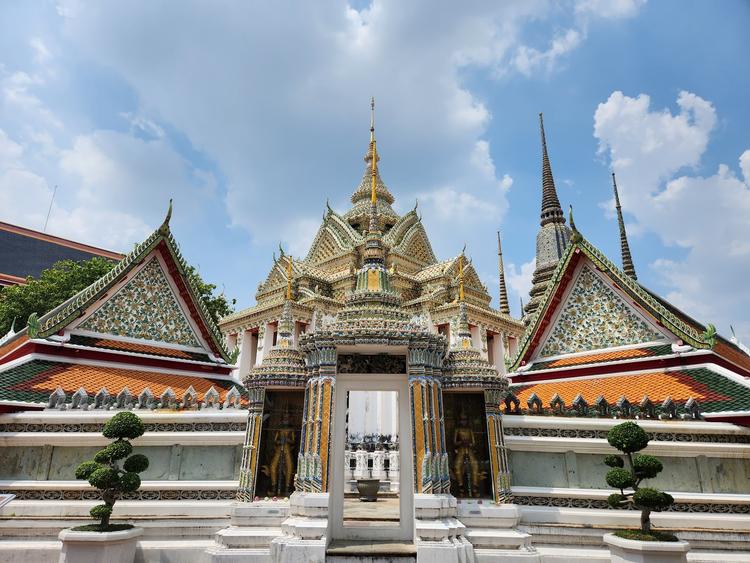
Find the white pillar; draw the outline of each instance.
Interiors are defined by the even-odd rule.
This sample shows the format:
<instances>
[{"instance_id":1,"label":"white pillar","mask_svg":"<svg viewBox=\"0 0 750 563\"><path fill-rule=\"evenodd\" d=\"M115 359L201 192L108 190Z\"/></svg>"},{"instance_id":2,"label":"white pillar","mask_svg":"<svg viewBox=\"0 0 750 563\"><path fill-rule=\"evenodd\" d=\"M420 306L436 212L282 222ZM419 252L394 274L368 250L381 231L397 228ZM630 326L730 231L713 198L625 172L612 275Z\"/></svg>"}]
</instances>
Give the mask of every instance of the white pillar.
<instances>
[{"instance_id":1,"label":"white pillar","mask_svg":"<svg viewBox=\"0 0 750 563\"><path fill-rule=\"evenodd\" d=\"M493 340L493 359L495 366L501 375L505 375L506 373L504 339L502 334L495 334Z\"/></svg>"}]
</instances>

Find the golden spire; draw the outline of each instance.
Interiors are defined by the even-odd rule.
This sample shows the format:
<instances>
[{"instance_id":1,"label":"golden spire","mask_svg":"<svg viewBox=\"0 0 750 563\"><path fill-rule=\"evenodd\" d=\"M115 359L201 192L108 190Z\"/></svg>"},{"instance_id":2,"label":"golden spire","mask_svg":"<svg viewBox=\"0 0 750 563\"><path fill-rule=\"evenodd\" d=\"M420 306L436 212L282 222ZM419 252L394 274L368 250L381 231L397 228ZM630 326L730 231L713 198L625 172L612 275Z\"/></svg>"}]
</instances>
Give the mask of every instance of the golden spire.
<instances>
[{"instance_id":1,"label":"golden spire","mask_svg":"<svg viewBox=\"0 0 750 563\"><path fill-rule=\"evenodd\" d=\"M371 203L375 206L377 203L376 183L377 173L377 154L374 123L374 111L375 107L374 96L371 99L371 116L370 139L372 155L371 164Z\"/></svg>"},{"instance_id":2,"label":"golden spire","mask_svg":"<svg viewBox=\"0 0 750 563\"><path fill-rule=\"evenodd\" d=\"M465 298L464 289L464 263L463 265L464 256L463 251L459 258L459 302L463 302Z\"/></svg>"},{"instance_id":3,"label":"golden spire","mask_svg":"<svg viewBox=\"0 0 750 563\"><path fill-rule=\"evenodd\" d=\"M291 302L292 299L292 255L287 255L287 284L286 299Z\"/></svg>"}]
</instances>

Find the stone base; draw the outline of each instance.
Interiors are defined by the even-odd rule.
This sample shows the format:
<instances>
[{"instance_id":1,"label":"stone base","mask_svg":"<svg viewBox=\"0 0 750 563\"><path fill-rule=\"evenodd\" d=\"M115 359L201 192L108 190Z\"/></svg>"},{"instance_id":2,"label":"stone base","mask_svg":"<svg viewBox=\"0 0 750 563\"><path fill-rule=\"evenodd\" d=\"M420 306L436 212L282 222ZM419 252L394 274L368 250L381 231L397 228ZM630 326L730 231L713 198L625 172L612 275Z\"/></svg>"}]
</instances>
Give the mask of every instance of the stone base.
<instances>
[{"instance_id":1,"label":"stone base","mask_svg":"<svg viewBox=\"0 0 750 563\"><path fill-rule=\"evenodd\" d=\"M289 504L282 501L260 501L249 503L237 503L232 506L231 515L231 526L218 531L215 535L215 543L205 551L213 563L243 563L247 562L268 563L272 561L270 553L270 546L273 539L281 534L281 524L288 514Z\"/></svg>"},{"instance_id":2,"label":"stone base","mask_svg":"<svg viewBox=\"0 0 750 563\"><path fill-rule=\"evenodd\" d=\"M62 547L58 563L134 563L137 539L144 531L140 528L132 528L127 530L108 532L75 531L71 529L63 529L58 536L62 543Z\"/></svg>"},{"instance_id":3,"label":"stone base","mask_svg":"<svg viewBox=\"0 0 750 563\"><path fill-rule=\"evenodd\" d=\"M472 545L478 563L498 561L541 561L540 556L531 544L531 535L516 528L520 520L520 512L517 506L512 504L496 504L485 501L462 500L458 502L457 510L459 519L466 527L465 536Z\"/></svg>"},{"instance_id":4,"label":"stone base","mask_svg":"<svg viewBox=\"0 0 750 563\"><path fill-rule=\"evenodd\" d=\"M282 534L271 541L270 552L272 559L275 563L324 563L326 557L328 518L328 511L329 493L309 493L295 492L290 498L290 515L281 525Z\"/></svg>"},{"instance_id":5,"label":"stone base","mask_svg":"<svg viewBox=\"0 0 750 563\"><path fill-rule=\"evenodd\" d=\"M609 548L612 563L679 563L687 561L687 553L691 547L686 541L668 542L658 542L634 540L621 538L612 534L605 534L602 540Z\"/></svg>"}]
</instances>

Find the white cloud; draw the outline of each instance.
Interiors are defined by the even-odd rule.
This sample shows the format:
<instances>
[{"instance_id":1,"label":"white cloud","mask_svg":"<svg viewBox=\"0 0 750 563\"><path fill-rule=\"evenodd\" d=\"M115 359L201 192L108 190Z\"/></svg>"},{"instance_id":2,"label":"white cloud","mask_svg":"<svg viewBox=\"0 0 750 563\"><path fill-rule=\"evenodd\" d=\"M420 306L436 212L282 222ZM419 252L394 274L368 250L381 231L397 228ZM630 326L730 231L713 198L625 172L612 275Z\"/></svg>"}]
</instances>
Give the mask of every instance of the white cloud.
<instances>
[{"instance_id":1,"label":"white cloud","mask_svg":"<svg viewBox=\"0 0 750 563\"><path fill-rule=\"evenodd\" d=\"M599 105L594 116L594 133L600 144L600 151L609 157L617 174L623 208L635 217L643 230L656 233L665 244L685 248L686 254L683 260L657 260L651 266L659 273L669 290L667 297L703 322L714 322L726 333L729 324L750 317L750 298L745 281L750 275L750 245L747 241L750 230L750 187L747 183L748 150L743 153L738 162L746 181L741 180L727 165L721 164L715 173L704 176L695 173L707 148L717 118L713 104L692 93L682 91L677 98L678 112L651 109L649 96L642 94L634 98L615 91L607 101ZM750 339L750 332L740 335L746 340Z\"/></svg>"},{"instance_id":2,"label":"white cloud","mask_svg":"<svg viewBox=\"0 0 750 563\"><path fill-rule=\"evenodd\" d=\"M548 72L552 71L560 58L576 48L577 48L583 39L582 33L575 29L568 29L566 32L555 37L551 41L548 49L544 51L526 46L519 47L513 60L513 64L517 70L526 76L530 76L539 69Z\"/></svg>"},{"instance_id":3,"label":"white cloud","mask_svg":"<svg viewBox=\"0 0 750 563\"><path fill-rule=\"evenodd\" d=\"M513 263L507 264L505 270L507 285L515 296L516 300L522 299L527 303L529 292L532 287L532 279L536 264L535 258L518 266ZM510 307L514 308L513 302ZM520 308L520 301L518 307Z\"/></svg>"},{"instance_id":4,"label":"white cloud","mask_svg":"<svg viewBox=\"0 0 750 563\"><path fill-rule=\"evenodd\" d=\"M646 0L577 0L575 7L575 12L582 15L593 16L604 18L616 18L631 17L635 15L646 2Z\"/></svg>"}]
</instances>

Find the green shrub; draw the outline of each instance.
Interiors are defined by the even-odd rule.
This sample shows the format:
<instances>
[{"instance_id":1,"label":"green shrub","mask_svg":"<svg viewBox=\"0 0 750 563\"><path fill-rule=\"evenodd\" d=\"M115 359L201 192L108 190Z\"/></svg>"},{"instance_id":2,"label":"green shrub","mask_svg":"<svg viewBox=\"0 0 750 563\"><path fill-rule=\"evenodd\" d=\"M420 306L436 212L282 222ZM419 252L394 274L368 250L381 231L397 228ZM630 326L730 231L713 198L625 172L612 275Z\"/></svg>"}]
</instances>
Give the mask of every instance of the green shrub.
<instances>
[{"instance_id":1,"label":"green shrub","mask_svg":"<svg viewBox=\"0 0 750 563\"><path fill-rule=\"evenodd\" d=\"M636 477L631 471L621 468L613 468L608 471L606 475L606 481L609 486L619 489L624 489L632 487L636 482Z\"/></svg>"},{"instance_id":2,"label":"green shrub","mask_svg":"<svg viewBox=\"0 0 750 563\"><path fill-rule=\"evenodd\" d=\"M90 484L100 490L104 504L93 507L89 512L92 517L101 521L96 526L83 526L77 528L92 531L110 531L119 526L108 524L115 503L123 493L136 491L141 486L141 480L138 474L148 468L149 462L147 457L141 454L132 454L133 448L128 440L143 435L145 427L139 417L132 413L125 411L117 414L104 424L103 436L116 440L95 454L94 460L81 463L75 471L76 478L88 480ZM119 461L124 459L123 467L119 467Z\"/></svg>"},{"instance_id":3,"label":"green shrub","mask_svg":"<svg viewBox=\"0 0 750 563\"><path fill-rule=\"evenodd\" d=\"M610 445L625 453L630 453L639 451L645 448L649 440L647 433L634 422L625 422L614 427L608 432L607 439Z\"/></svg>"},{"instance_id":4,"label":"green shrub","mask_svg":"<svg viewBox=\"0 0 750 563\"><path fill-rule=\"evenodd\" d=\"M612 508L618 508L622 505L623 501L628 501L627 497L618 493L614 493L608 496L607 501L608 505Z\"/></svg>"},{"instance_id":5,"label":"green shrub","mask_svg":"<svg viewBox=\"0 0 750 563\"><path fill-rule=\"evenodd\" d=\"M133 413L125 411L117 414L113 417L104 425L103 432L104 436L111 439L120 438L134 439L143 435L145 429L143 424L139 417Z\"/></svg>"},{"instance_id":6,"label":"green shrub","mask_svg":"<svg viewBox=\"0 0 750 563\"><path fill-rule=\"evenodd\" d=\"M132 453L133 448L131 444L124 440L117 440L98 452L95 456L94 461L101 463L108 463L111 461L122 459L126 457Z\"/></svg>"},{"instance_id":7,"label":"green shrub","mask_svg":"<svg viewBox=\"0 0 750 563\"><path fill-rule=\"evenodd\" d=\"M619 455L610 454L605 457L604 462L607 466L615 468L617 467L621 468L624 467L624 461Z\"/></svg>"},{"instance_id":8,"label":"green shrub","mask_svg":"<svg viewBox=\"0 0 750 563\"><path fill-rule=\"evenodd\" d=\"M75 475L76 479L83 480L88 480L92 473L103 466L95 461L87 461L80 464L75 471Z\"/></svg>"},{"instance_id":9,"label":"green shrub","mask_svg":"<svg viewBox=\"0 0 750 563\"><path fill-rule=\"evenodd\" d=\"M149 466L149 460L145 455L141 454L134 454L127 459L124 464L123 467L125 471L130 472L141 473L146 470Z\"/></svg>"},{"instance_id":10,"label":"green shrub","mask_svg":"<svg viewBox=\"0 0 750 563\"><path fill-rule=\"evenodd\" d=\"M671 495L652 488L640 488L633 494L633 501L637 507L643 507L655 510L660 510L666 508L675 502Z\"/></svg>"},{"instance_id":11,"label":"green shrub","mask_svg":"<svg viewBox=\"0 0 750 563\"><path fill-rule=\"evenodd\" d=\"M139 488L141 484L141 479L136 473L128 472L122 475L120 479L121 481L122 488L124 492L131 492L135 491Z\"/></svg>"},{"instance_id":12,"label":"green shrub","mask_svg":"<svg viewBox=\"0 0 750 563\"><path fill-rule=\"evenodd\" d=\"M113 509L110 505L102 504L93 507L90 511L90 514L93 518L100 519L108 517L112 514Z\"/></svg>"},{"instance_id":13,"label":"green shrub","mask_svg":"<svg viewBox=\"0 0 750 563\"><path fill-rule=\"evenodd\" d=\"M118 471L112 467L104 466L100 466L100 468L93 472L88 479L89 483L94 487L100 489L107 489L115 487L119 480Z\"/></svg>"},{"instance_id":14,"label":"green shrub","mask_svg":"<svg viewBox=\"0 0 750 563\"><path fill-rule=\"evenodd\" d=\"M648 479L654 477L663 470L663 463L657 458L650 455L636 455L633 460L634 470L637 477L643 479Z\"/></svg>"},{"instance_id":15,"label":"green shrub","mask_svg":"<svg viewBox=\"0 0 750 563\"><path fill-rule=\"evenodd\" d=\"M604 463L611 468L606 475L606 483L622 492L609 495L607 501L609 506L613 508L632 506L641 510L641 531L628 531L630 535L617 534L621 537L648 536L651 541L659 541L659 534L651 532L650 512L663 510L674 503L672 496L653 488L644 487L640 488L641 480L656 477L663 469L663 464L658 458L646 454L632 455L648 446L648 434L634 422L625 422L610 429L607 436L608 442L626 455L628 463L627 469L622 457L613 454L605 456Z\"/></svg>"}]
</instances>

